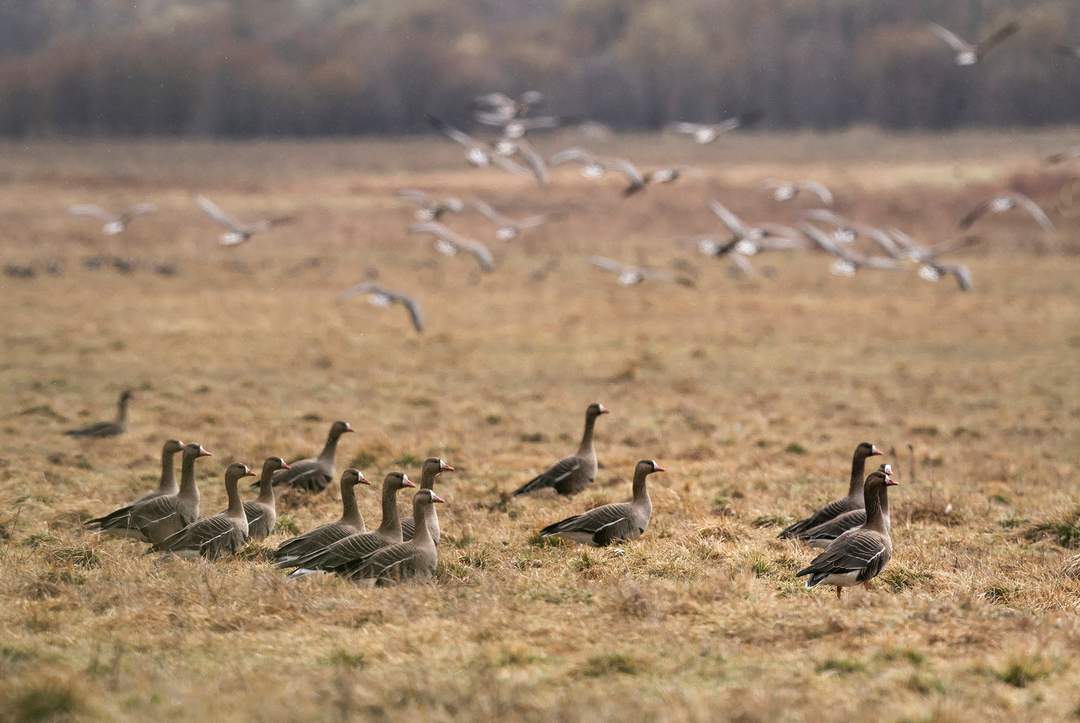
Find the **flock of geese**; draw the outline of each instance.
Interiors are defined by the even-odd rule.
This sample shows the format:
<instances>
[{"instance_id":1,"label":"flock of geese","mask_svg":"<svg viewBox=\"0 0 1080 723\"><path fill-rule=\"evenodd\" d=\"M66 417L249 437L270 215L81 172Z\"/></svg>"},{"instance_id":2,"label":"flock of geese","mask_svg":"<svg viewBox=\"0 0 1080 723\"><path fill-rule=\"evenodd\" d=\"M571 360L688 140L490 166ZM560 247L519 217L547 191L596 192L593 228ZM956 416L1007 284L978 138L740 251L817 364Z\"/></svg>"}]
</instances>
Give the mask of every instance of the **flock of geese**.
<instances>
[{"instance_id":1,"label":"flock of geese","mask_svg":"<svg viewBox=\"0 0 1080 723\"><path fill-rule=\"evenodd\" d=\"M213 455L200 444L168 439L162 447L159 486L116 510L84 522L86 529L150 544L147 552L214 560L236 555L249 542L272 537L277 524L276 489L287 488L317 495L334 482L337 447L342 436L355 430L346 421L333 422L322 450L315 456L288 462L280 456L266 457L257 482L258 496L246 501L241 496L240 481L255 474L247 464L230 463L223 474L228 508L216 514L200 517L200 494L195 475L196 461ZM339 518L279 543L272 554L273 564L294 579L316 574L332 574L365 585L387 585L409 580L430 580L437 572L441 531L436 505L446 502L433 488L441 475L455 470L442 458L430 457L421 464L419 487L412 497L412 514L403 518L398 511L398 493L417 487L405 471L392 471L384 477L380 494L381 519L377 528L369 530L357 500L357 488L372 484L360 470L348 467L339 478L343 512ZM890 464L884 464L864 478L866 459L883 453L869 442L856 446L847 494L781 531L780 537L804 542L823 551L796 575L808 577L806 586L834 585L839 598L844 587L868 582L883 570L892 555L887 487L895 485ZM642 459L634 466L631 501L602 505L548 525L537 533L538 538L557 537L576 543L600 547L631 542L646 533L654 511L647 484L648 476L666 471L653 459ZM549 489L559 495L576 495L594 483L599 467L593 439L597 420L610 410L595 402L586 408L583 434L576 452L558 461L511 493L514 498ZM121 434L126 427L130 391L120 396L117 419L67 432L78 436L103 438ZM181 454L180 481L175 478L174 457Z\"/></svg>"},{"instance_id":2,"label":"flock of geese","mask_svg":"<svg viewBox=\"0 0 1080 723\"><path fill-rule=\"evenodd\" d=\"M794 226L768 222L748 222L717 200L706 203L719 222L716 232L676 239L680 246L692 248L705 257L727 260L733 273L757 276L752 260L764 253L814 251L831 259L830 272L848 278L862 271L914 271L920 279L933 282L950 277L962 291L973 289L973 277L967 265L946 260L945 255L980 242L977 236L967 235L930 244L918 242L899 228L855 220L833 212L834 193L823 184L812 179L767 179L761 189L776 203L789 204L805 198L811 200ZM621 178L621 196L634 197L650 187L675 183L701 171L680 164L645 169L626 158L606 156L576 145L545 156L532 141L533 133L576 125L596 136L598 124L536 112L545 102L544 94L531 89L514 98L498 91L473 98L471 108L478 128L497 133L490 140L462 130L429 113L429 124L461 148L469 165L533 178L540 187L551 183L553 169L572 165L587 179ZM541 226L564 216L564 212L538 213L515 219L479 198L464 199L416 189L402 189L398 196L416 207L414 222L407 226L407 234L428 237L437 253L471 258L481 273L494 273L498 255L486 241L465 234L449 226L451 217L474 211L492 226L494 241L506 244ZM979 203L958 222L958 231L966 234L985 216L1018 211L1030 217L1043 234L1055 231L1051 218L1034 200L1016 190L1004 190ZM294 220L293 216L240 220L206 197L199 195L193 200L205 215L224 229L218 243L231 247L246 244L256 236ZM928 28L954 51L956 66L975 66L1022 28L1012 21L972 44L937 23ZM402 305L415 331L426 328L420 303L407 292L377 282L377 271L371 270L367 279L339 293L342 300L362 295L376 306ZM610 274L624 287L650 282L671 282L694 285L692 276L653 266L634 265L594 254L583 258L596 269ZM753 126L765 116L761 110L753 110L715 123L675 122L667 129L698 144L709 144L728 133ZM143 202L117 213L89 203L69 207L69 213L100 220L104 234L123 233L135 219L155 212L155 205ZM1045 162L1053 165L1080 158L1080 145L1052 154ZM1080 46L1060 45L1057 52L1080 58ZM683 258L672 266L693 267ZM546 276L545 268L537 270L535 278Z\"/></svg>"}]
</instances>

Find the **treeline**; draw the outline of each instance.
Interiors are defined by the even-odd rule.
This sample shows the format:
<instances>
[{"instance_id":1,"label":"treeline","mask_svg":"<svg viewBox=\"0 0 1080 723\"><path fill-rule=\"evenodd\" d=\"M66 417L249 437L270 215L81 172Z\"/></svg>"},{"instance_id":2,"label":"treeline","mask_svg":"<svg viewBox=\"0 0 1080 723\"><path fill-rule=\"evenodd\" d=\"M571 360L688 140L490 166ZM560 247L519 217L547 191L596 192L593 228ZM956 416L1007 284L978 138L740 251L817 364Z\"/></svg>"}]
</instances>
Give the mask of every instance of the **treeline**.
<instances>
[{"instance_id":1,"label":"treeline","mask_svg":"<svg viewBox=\"0 0 1080 723\"><path fill-rule=\"evenodd\" d=\"M1080 61L1053 53L1056 43L1080 44L1080 2L1073 0L454 0L44 0L0 0L0 134L10 136L42 134L255 136L401 133L421 130L425 110L463 121L468 97L491 90L542 89L554 112L601 121L619 128L654 129L674 119L708 120L751 109L765 110L769 127L835 128L864 122L894 128L1080 123ZM956 68L947 47L926 29L929 21L940 22L972 40L1011 20L1020 20L1023 29L975 68Z\"/></svg>"}]
</instances>

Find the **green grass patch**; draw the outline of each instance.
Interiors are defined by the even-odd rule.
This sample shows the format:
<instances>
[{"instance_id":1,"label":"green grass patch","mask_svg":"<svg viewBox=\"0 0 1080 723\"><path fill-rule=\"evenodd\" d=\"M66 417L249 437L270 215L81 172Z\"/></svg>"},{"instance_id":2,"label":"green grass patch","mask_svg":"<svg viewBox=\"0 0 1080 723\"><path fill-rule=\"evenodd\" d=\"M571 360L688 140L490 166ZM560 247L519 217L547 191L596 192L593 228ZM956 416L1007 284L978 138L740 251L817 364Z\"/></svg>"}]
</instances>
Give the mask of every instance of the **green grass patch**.
<instances>
[{"instance_id":1,"label":"green grass patch","mask_svg":"<svg viewBox=\"0 0 1080 723\"><path fill-rule=\"evenodd\" d=\"M851 658L829 658L816 665L816 672L820 674L830 674L847 675L855 673L863 672L866 668L865 664L861 661Z\"/></svg>"},{"instance_id":2,"label":"green grass patch","mask_svg":"<svg viewBox=\"0 0 1080 723\"><path fill-rule=\"evenodd\" d=\"M644 666L642 662L628 655L617 652L590 657L579 669L579 674L584 677L595 678L613 675L636 675L644 671Z\"/></svg>"},{"instance_id":3,"label":"green grass patch","mask_svg":"<svg viewBox=\"0 0 1080 723\"><path fill-rule=\"evenodd\" d=\"M1038 655L1013 657L1003 668L995 672L995 676L1004 683L1017 688L1025 688L1038 681L1048 677L1057 670L1058 666L1050 660Z\"/></svg>"},{"instance_id":4,"label":"green grass patch","mask_svg":"<svg viewBox=\"0 0 1080 723\"><path fill-rule=\"evenodd\" d=\"M1045 521L1031 526L1024 533L1024 538L1030 541L1049 539L1063 547L1072 549L1080 546L1080 508L1075 508L1069 513L1062 517Z\"/></svg>"}]
</instances>

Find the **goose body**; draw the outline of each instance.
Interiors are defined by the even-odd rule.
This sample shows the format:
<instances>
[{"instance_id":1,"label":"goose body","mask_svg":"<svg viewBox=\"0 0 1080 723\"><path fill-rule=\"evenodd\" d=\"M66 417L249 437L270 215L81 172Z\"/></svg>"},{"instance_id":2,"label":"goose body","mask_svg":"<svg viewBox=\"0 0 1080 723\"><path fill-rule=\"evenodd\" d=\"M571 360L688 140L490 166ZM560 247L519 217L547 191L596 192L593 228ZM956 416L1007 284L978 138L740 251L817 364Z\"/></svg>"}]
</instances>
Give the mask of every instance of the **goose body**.
<instances>
[{"instance_id":1,"label":"goose body","mask_svg":"<svg viewBox=\"0 0 1080 723\"><path fill-rule=\"evenodd\" d=\"M597 546L606 546L614 543L638 539L647 529L651 518L652 506L646 484L647 475L665 470L652 460L640 460L635 467L632 501L604 505L545 527L540 533L540 537L557 536L582 544Z\"/></svg>"},{"instance_id":2,"label":"goose body","mask_svg":"<svg viewBox=\"0 0 1080 723\"><path fill-rule=\"evenodd\" d=\"M174 494L157 496L131 505L123 515L121 509L111 515L108 524L103 524L102 529L113 528L130 530L129 536L148 542L157 543L195 521L199 515L200 497L195 478L194 467L196 459L212 455L196 442L184 445L182 453L181 479L178 491Z\"/></svg>"},{"instance_id":3,"label":"goose body","mask_svg":"<svg viewBox=\"0 0 1080 723\"><path fill-rule=\"evenodd\" d=\"M94 438L104 438L117 436L126 432L127 424L129 403L134 397L133 391L125 390L120 394L117 404L117 412L114 420L98 422L84 427L68 430L63 433L68 436Z\"/></svg>"},{"instance_id":4,"label":"goose body","mask_svg":"<svg viewBox=\"0 0 1080 723\"><path fill-rule=\"evenodd\" d=\"M422 467L420 489L433 490L434 485L441 473L455 471L453 467L440 458L433 457L426 459ZM436 508L432 507L427 517L429 531L436 545L440 543L440 527ZM403 541L409 541L415 536L414 517L410 516L401 521L401 532Z\"/></svg>"},{"instance_id":5,"label":"goose body","mask_svg":"<svg viewBox=\"0 0 1080 723\"><path fill-rule=\"evenodd\" d=\"M865 524L867 518L866 509L862 508L849 511L838 516L807 531L803 537L809 546L821 549L825 549L836 539L847 531L861 527ZM881 494L880 499L881 509L886 527L891 528L891 518L887 494ZM878 470L891 475L892 471L890 464L882 464Z\"/></svg>"},{"instance_id":6,"label":"goose body","mask_svg":"<svg viewBox=\"0 0 1080 723\"><path fill-rule=\"evenodd\" d=\"M593 403L587 408L584 432L578 450L575 454L560 460L543 472L513 492L514 497L548 487L553 488L561 495L576 494L593 482L598 470L598 462L593 443L593 432L596 420L600 416L610 411L600 403Z\"/></svg>"},{"instance_id":7,"label":"goose body","mask_svg":"<svg viewBox=\"0 0 1080 723\"><path fill-rule=\"evenodd\" d=\"M424 581L435 577L438 561L438 548L431 536L426 519L434 504L445 502L432 490L419 490L414 497L413 504L414 527L418 532L412 540L387 546L370 555L357 568L342 572L351 580L370 585L387 585L411 580Z\"/></svg>"},{"instance_id":8,"label":"goose body","mask_svg":"<svg viewBox=\"0 0 1080 723\"><path fill-rule=\"evenodd\" d=\"M150 552L171 552L186 557L200 556L212 560L235 554L248 540L249 528L243 504L239 494L238 485L240 479L253 474L248 466L240 463L233 463L226 469L225 482L229 503L226 511L194 522L152 546Z\"/></svg>"},{"instance_id":9,"label":"goose body","mask_svg":"<svg viewBox=\"0 0 1080 723\"><path fill-rule=\"evenodd\" d=\"M283 469L274 476L273 482L275 486L288 486L313 492L322 492L333 479L335 471L335 459L338 442L341 436L354 431L350 424L344 421L337 421L332 424L323 448L318 456L290 462L288 469Z\"/></svg>"},{"instance_id":10,"label":"goose body","mask_svg":"<svg viewBox=\"0 0 1080 723\"><path fill-rule=\"evenodd\" d=\"M370 485L363 473L354 468L347 468L342 474L340 483L343 509L342 515L337 521L320 526L298 536L289 539L279 545L274 554L275 560L279 565L325 548L337 541L353 534L365 532L367 527L356 503L355 486L359 484Z\"/></svg>"},{"instance_id":11,"label":"goose body","mask_svg":"<svg viewBox=\"0 0 1080 723\"><path fill-rule=\"evenodd\" d=\"M243 506L248 526L248 537L252 540L261 540L271 535L276 525L277 517L275 493L273 483L273 476L280 470L289 470L291 466L280 457L269 457L264 462L259 482L259 494L257 499L244 502Z\"/></svg>"},{"instance_id":12,"label":"goose body","mask_svg":"<svg viewBox=\"0 0 1080 723\"><path fill-rule=\"evenodd\" d=\"M805 539L808 531L850 511L862 509L864 505L864 475L866 458L882 454L878 448L869 442L863 442L857 446L853 455L852 466L848 494L844 497L832 501L811 515L787 527L779 533L779 538Z\"/></svg>"},{"instance_id":13,"label":"goose body","mask_svg":"<svg viewBox=\"0 0 1080 723\"><path fill-rule=\"evenodd\" d=\"M174 455L183 450L183 443L178 440L168 440L164 444L162 452L162 469L158 488L144 494L131 503L104 516L85 521L84 525L91 530L137 539L144 539L141 533L131 525L130 514L134 506L155 498L176 495L179 489L174 474Z\"/></svg>"}]
</instances>

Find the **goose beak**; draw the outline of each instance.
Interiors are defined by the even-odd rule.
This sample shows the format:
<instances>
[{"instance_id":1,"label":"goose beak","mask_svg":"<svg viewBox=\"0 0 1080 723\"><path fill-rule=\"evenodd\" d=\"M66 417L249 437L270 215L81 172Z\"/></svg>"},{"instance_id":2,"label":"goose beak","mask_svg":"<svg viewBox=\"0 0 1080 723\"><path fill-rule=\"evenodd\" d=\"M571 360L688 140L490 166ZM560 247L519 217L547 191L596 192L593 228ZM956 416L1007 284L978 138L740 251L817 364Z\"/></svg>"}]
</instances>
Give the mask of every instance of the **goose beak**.
<instances>
[{"instance_id":1,"label":"goose beak","mask_svg":"<svg viewBox=\"0 0 1080 723\"><path fill-rule=\"evenodd\" d=\"M870 456L878 456L883 455L883 453L876 445L872 445L872 450Z\"/></svg>"},{"instance_id":2,"label":"goose beak","mask_svg":"<svg viewBox=\"0 0 1080 723\"><path fill-rule=\"evenodd\" d=\"M345 424L343 433L348 433L353 432L355 431L352 426L348 423L346 422Z\"/></svg>"},{"instance_id":3,"label":"goose beak","mask_svg":"<svg viewBox=\"0 0 1080 723\"><path fill-rule=\"evenodd\" d=\"M279 469L282 470L289 470L292 468L290 464L286 462L283 462Z\"/></svg>"},{"instance_id":4,"label":"goose beak","mask_svg":"<svg viewBox=\"0 0 1080 723\"><path fill-rule=\"evenodd\" d=\"M666 469L658 465L654 465L654 472L664 472L667 470Z\"/></svg>"},{"instance_id":5,"label":"goose beak","mask_svg":"<svg viewBox=\"0 0 1080 723\"><path fill-rule=\"evenodd\" d=\"M254 472L250 468L245 465L244 468L244 473L240 476L243 477L254 476Z\"/></svg>"},{"instance_id":6,"label":"goose beak","mask_svg":"<svg viewBox=\"0 0 1080 723\"><path fill-rule=\"evenodd\" d=\"M417 486L407 475L403 474L402 477L402 486L405 488L413 488Z\"/></svg>"},{"instance_id":7,"label":"goose beak","mask_svg":"<svg viewBox=\"0 0 1080 723\"><path fill-rule=\"evenodd\" d=\"M431 499L433 503L441 503L445 504L445 500L433 492L431 494Z\"/></svg>"},{"instance_id":8,"label":"goose beak","mask_svg":"<svg viewBox=\"0 0 1080 723\"><path fill-rule=\"evenodd\" d=\"M603 405L601 404L599 405L598 406L599 410L599 414L606 414L610 412L610 410Z\"/></svg>"},{"instance_id":9,"label":"goose beak","mask_svg":"<svg viewBox=\"0 0 1080 723\"><path fill-rule=\"evenodd\" d=\"M441 462L441 471L453 472L456 468L445 462Z\"/></svg>"},{"instance_id":10,"label":"goose beak","mask_svg":"<svg viewBox=\"0 0 1080 723\"><path fill-rule=\"evenodd\" d=\"M899 484L896 480L891 477L886 477L885 484L887 486L896 486Z\"/></svg>"},{"instance_id":11,"label":"goose beak","mask_svg":"<svg viewBox=\"0 0 1080 723\"><path fill-rule=\"evenodd\" d=\"M371 486L371 482L362 474L358 474L358 482L361 484L367 485Z\"/></svg>"},{"instance_id":12,"label":"goose beak","mask_svg":"<svg viewBox=\"0 0 1080 723\"><path fill-rule=\"evenodd\" d=\"M213 456L211 452L202 447L200 447L197 457L206 457Z\"/></svg>"}]
</instances>

